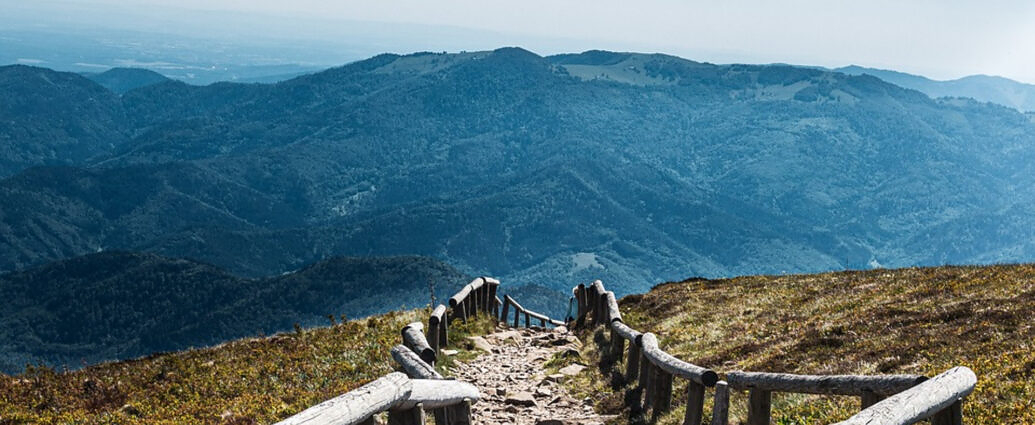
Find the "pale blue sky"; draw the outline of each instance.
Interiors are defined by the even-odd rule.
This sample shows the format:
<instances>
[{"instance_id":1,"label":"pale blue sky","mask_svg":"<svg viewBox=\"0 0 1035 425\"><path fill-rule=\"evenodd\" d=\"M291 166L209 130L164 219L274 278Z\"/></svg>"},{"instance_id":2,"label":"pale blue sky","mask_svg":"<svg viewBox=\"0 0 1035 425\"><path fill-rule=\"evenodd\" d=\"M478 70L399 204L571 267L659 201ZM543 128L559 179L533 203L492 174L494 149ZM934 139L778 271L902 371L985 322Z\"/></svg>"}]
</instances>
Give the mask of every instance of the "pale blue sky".
<instances>
[{"instance_id":1,"label":"pale blue sky","mask_svg":"<svg viewBox=\"0 0 1035 425\"><path fill-rule=\"evenodd\" d=\"M356 21L423 24L403 33L387 34L377 48L402 52L422 50L476 50L515 44L543 54L599 49L662 52L713 63L765 63L780 62L833 67L854 64L916 73L943 80L974 74L999 75L1035 84L1035 1L875 0L858 1L814 0L772 1L701 1L525 0L515 1L469 0L432 1L422 0L381 1L255 0L105 0L74 2L81 5L137 7L144 5L155 11L156 20L165 10L206 11L228 11L273 17L292 18L291 22L320 22L321 33L297 24L298 32L334 37L335 22L347 26ZM249 29L259 34L292 36L291 26L274 31L270 25L268 34L261 28ZM453 27L455 35L443 38L434 27ZM209 32L217 35L224 29L213 23ZM14 1L25 7L21 0L0 0L0 5ZM465 37L463 29L478 30ZM368 39L378 39L375 30ZM40 5L53 1L36 0ZM114 18L98 16L99 21Z\"/></svg>"}]
</instances>

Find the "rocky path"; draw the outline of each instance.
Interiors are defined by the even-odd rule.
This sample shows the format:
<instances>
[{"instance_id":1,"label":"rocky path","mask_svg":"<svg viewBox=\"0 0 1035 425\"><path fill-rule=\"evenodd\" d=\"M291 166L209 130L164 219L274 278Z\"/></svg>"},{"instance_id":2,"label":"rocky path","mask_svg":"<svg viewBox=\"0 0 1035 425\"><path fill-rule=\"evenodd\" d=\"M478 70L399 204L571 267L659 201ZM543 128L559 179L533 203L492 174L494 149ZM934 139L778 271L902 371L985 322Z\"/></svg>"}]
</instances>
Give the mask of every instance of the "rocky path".
<instances>
[{"instance_id":1,"label":"rocky path","mask_svg":"<svg viewBox=\"0 0 1035 425\"><path fill-rule=\"evenodd\" d=\"M475 348L486 352L468 363L459 363L450 372L454 378L477 385L482 394L482 400L474 405L472 414L475 424L484 425L511 424L526 425L585 425L602 424L609 418L595 414L592 406L593 400L576 400L569 395L562 383L566 379L581 372L585 366L574 364L561 369L558 374L546 375L544 364L560 352L568 351L572 355L578 356L579 340L562 327L553 330L537 329L514 329L500 327L495 334L471 338Z\"/></svg>"}]
</instances>

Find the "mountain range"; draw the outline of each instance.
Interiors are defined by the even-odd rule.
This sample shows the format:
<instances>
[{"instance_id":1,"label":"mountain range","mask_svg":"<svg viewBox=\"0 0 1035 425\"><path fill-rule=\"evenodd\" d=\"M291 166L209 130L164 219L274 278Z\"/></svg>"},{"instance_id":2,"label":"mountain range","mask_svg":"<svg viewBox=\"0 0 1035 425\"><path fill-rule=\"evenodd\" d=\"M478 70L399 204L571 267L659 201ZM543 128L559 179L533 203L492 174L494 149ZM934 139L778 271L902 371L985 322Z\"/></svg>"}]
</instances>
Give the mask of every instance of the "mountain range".
<instances>
[{"instance_id":1,"label":"mountain range","mask_svg":"<svg viewBox=\"0 0 1035 425\"><path fill-rule=\"evenodd\" d=\"M275 276L333 256L425 255L446 261L468 275L492 275L515 284L538 284L563 290L573 281L605 278L620 293L642 290L653 283L695 275L719 276L952 263L1016 262L1034 259L1035 127L1029 117L1010 108L958 98L936 99L873 77L782 65L714 65L663 55L595 51L543 57L516 47L492 51L439 54L384 55L273 84L219 83L201 87L170 81L112 90L80 75L27 66L0 67L0 139L4 150L0 186L0 270L10 271L99 251L132 250L203 261L244 277Z\"/></svg>"},{"instance_id":2,"label":"mountain range","mask_svg":"<svg viewBox=\"0 0 1035 425\"><path fill-rule=\"evenodd\" d=\"M922 92L933 98L946 97L965 97L984 102L989 102L1011 107L1020 111L1029 112L1035 111L1035 85L1023 83L1002 77L983 75L972 75L957 79L940 81L916 75L894 71L862 67L853 65L834 69L836 71L851 75L859 75L866 74L875 76L890 83Z\"/></svg>"}]
</instances>

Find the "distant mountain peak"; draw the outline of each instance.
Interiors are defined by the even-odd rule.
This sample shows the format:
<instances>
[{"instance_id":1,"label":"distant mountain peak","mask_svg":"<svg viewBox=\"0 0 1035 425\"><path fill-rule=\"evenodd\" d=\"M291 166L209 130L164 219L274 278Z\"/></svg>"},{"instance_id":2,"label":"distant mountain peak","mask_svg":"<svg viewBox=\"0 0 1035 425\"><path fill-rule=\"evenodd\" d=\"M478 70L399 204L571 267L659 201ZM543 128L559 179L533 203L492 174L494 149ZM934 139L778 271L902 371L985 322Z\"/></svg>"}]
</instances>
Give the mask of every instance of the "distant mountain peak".
<instances>
[{"instance_id":1,"label":"distant mountain peak","mask_svg":"<svg viewBox=\"0 0 1035 425\"><path fill-rule=\"evenodd\" d=\"M89 79L120 95L132 90L138 88L169 81L170 79L159 73L143 68L128 68L116 67L100 73L92 74L83 74Z\"/></svg>"},{"instance_id":2,"label":"distant mountain peak","mask_svg":"<svg viewBox=\"0 0 1035 425\"><path fill-rule=\"evenodd\" d=\"M869 68L857 65L850 65L832 70L851 75L870 75L899 86L919 91L933 98L948 97L962 97L971 98L979 101L999 104L1022 111L1035 111L1035 85L1020 82L999 76L981 75L972 75L953 80L935 80L923 76L891 70Z\"/></svg>"}]
</instances>

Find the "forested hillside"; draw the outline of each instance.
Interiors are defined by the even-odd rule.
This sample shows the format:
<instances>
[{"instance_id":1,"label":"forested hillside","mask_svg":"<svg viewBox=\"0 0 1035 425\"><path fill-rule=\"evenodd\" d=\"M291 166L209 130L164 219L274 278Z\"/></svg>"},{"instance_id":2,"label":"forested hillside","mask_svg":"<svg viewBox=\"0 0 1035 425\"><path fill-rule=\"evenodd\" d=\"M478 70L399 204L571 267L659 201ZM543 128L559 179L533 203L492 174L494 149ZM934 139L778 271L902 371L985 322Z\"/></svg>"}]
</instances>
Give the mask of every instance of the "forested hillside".
<instances>
[{"instance_id":1,"label":"forested hillside","mask_svg":"<svg viewBox=\"0 0 1035 425\"><path fill-rule=\"evenodd\" d=\"M0 68L5 96L0 98L7 122L0 130L9 152L0 185L0 269L8 271L101 250L128 249L203 260L239 275L257 277L287 272L331 256L419 254L443 259L466 273L566 290L567 282L602 277L621 293L642 289L654 282L692 275L716 276L934 264L1021 261L1035 259L1035 123L1013 109L961 99L936 100L875 78L787 66L711 65L663 55L599 52L542 57L514 47L495 51L442 54L383 55L275 84L215 84L201 88L169 80L130 90L120 97L84 77L23 66ZM83 153L65 156L62 144L76 146Z\"/></svg>"},{"instance_id":2,"label":"forested hillside","mask_svg":"<svg viewBox=\"0 0 1035 425\"><path fill-rule=\"evenodd\" d=\"M428 306L432 284L439 295L451 294L468 282L469 278L443 263L425 257L339 258L327 260L281 276L257 279L240 278L214 266L189 260L173 259L145 253L106 252L61 261L0 276L0 364L0 373L22 372L27 364L75 367L107 360L125 359L158 352L213 345L232 339L290 330L297 324L306 327L395 310Z\"/></svg>"}]
</instances>

